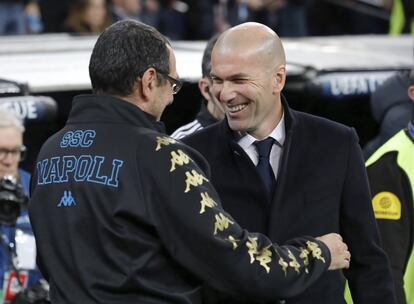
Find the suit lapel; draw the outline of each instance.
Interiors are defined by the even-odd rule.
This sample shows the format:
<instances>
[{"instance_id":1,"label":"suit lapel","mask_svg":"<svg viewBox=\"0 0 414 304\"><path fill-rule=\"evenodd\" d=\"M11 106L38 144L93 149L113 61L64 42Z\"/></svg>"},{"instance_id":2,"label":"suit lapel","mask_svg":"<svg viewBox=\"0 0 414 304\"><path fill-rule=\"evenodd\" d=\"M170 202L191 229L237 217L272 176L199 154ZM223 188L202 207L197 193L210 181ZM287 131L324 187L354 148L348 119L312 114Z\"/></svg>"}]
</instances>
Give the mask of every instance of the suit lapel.
<instances>
[{"instance_id":1,"label":"suit lapel","mask_svg":"<svg viewBox=\"0 0 414 304\"><path fill-rule=\"evenodd\" d=\"M295 231L300 231L304 221L304 201L301 196L301 180L299 179L302 160L301 154L305 152L301 149L300 124L296 112L289 109L285 100L283 98L282 103L284 108L286 137L280 161L278 176L269 214L269 235L273 241L286 241L286 235L298 236ZM290 219L295 219L294 223Z\"/></svg>"},{"instance_id":2,"label":"suit lapel","mask_svg":"<svg viewBox=\"0 0 414 304\"><path fill-rule=\"evenodd\" d=\"M266 210L270 211L271 203L271 198L268 197L267 191L254 164L250 158L241 147L237 144L237 140L240 138L240 134L236 134L229 128L226 118L221 124L221 128L224 140L222 141L227 143L227 151L226 155L231 155L231 159L227 160L233 162L235 170L237 174L236 178L240 181L240 187L247 189L254 189L254 197L258 204L266 204Z\"/></svg>"}]
</instances>

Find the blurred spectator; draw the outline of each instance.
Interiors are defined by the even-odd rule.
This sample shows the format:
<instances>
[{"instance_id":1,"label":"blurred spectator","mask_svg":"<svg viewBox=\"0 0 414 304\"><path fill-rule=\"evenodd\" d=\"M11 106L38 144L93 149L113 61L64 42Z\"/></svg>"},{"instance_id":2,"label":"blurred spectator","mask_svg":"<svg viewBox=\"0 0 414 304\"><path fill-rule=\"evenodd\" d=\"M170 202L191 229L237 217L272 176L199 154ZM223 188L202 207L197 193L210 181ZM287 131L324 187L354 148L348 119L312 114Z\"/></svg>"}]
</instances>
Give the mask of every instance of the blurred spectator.
<instances>
[{"instance_id":1,"label":"blurred spectator","mask_svg":"<svg viewBox=\"0 0 414 304\"><path fill-rule=\"evenodd\" d=\"M307 20L307 10L308 0L279 0L277 1L263 1L268 3L266 7L267 11L267 15L266 22L271 28L278 32L281 37L299 37L308 35Z\"/></svg>"},{"instance_id":2,"label":"blurred spectator","mask_svg":"<svg viewBox=\"0 0 414 304\"><path fill-rule=\"evenodd\" d=\"M363 151L366 159L376 150L390 138L400 130L404 128L410 120L412 104L407 94L407 89L409 82L409 72L400 72L386 80L372 95L370 101L371 111L374 118L379 124L380 126L379 134L365 145Z\"/></svg>"},{"instance_id":3,"label":"blurred spectator","mask_svg":"<svg viewBox=\"0 0 414 304\"><path fill-rule=\"evenodd\" d=\"M161 5L158 0L143 0L143 9L141 13L141 21L158 29L160 29L161 15Z\"/></svg>"},{"instance_id":4,"label":"blurred spectator","mask_svg":"<svg viewBox=\"0 0 414 304\"><path fill-rule=\"evenodd\" d=\"M183 40L186 36L186 18L188 10L188 6L185 2L177 0L168 0L164 2L159 30L171 40Z\"/></svg>"},{"instance_id":5,"label":"blurred spectator","mask_svg":"<svg viewBox=\"0 0 414 304\"><path fill-rule=\"evenodd\" d=\"M229 26L233 26L244 22L251 21L255 21L265 23L264 21L259 19L256 12L262 8L255 5L249 8L248 1L238 0L228 0L226 1L221 1L221 5L226 5L225 12L226 18Z\"/></svg>"},{"instance_id":6,"label":"blurred spectator","mask_svg":"<svg viewBox=\"0 0 414 304\"><path fill-rule=\"evenodd\" d=\"M213 15L214 13L214 28L216 33L221 33L223 32L230 27L230 24L228 20L228 13L227 0L217 0L217 2L214 8Z\"/></svg>"},{"instance_id":7,"label":"blurred spectator","mask_svg":"<svg viewBox=\"0 0 414 304\"><path fill-rule=\"evenodd\" d=\"M27 34L34 34L41 33L43 30L43 22L42 24L40 9L38 3L35 1L30 1L26 6L24 10L25 32Z\"/></svg>"},{"instance_id":8,"label":"blurred spectator","mask_svg":"<svg viewBox=\"0 0 414 304\"><path fill-rule=\"evenodd\" d=\"M38 0L38 4L39 6L43 24L44 27L43 32L50 33L62 32L65 31L65 27L64 23L68 15L70 4L74 1L66 0Z\"/></svg>"},{"instance_id":9,"label":"blurred spectator","mask_svg":"<svg viewBox=\"0 0 414 304\"><path fill-rule=\"evenodd\" d=\"M308 0L225 0L220 2L221 6L225 3L227 8L225 9L228 23L232 26L249 21L256 21L267 25L278 32L282 36L286 37L297 36L304 36L308 34L307 25L307 10Z\"/></svg>"},{"instance_id":10,"label":"blurred spectator","mask_svg":"<svg viewBox=\"0 0 414 304\"><path fill-rule=\"evenodd\" d=\"M0 0L0 35L16 35L38 33L42 31L42 26L38 4L35 0Z\"/></svg>"},{"instance_id":11,"label":"blurred spectator","mask_svg":"<svg viewBox=\"0 0 414 304\"><path fill-rule=\"evenodd\" d=\"M141 4L141 0L112 0L111 10L112 18L113 22L129 19L133 19L140 20L139 16L141 12L142 8Z\"/></svg>"},{"instance_id":12,"label":"blurred spectator","mask_svg":"<svg viewBox=\"0 0 414 304\"><path fill-rule=\"evenodd\" d=\"M100 33L108 26L112 23L107 6L105 0L77 0L73 2L70 8L69 14L65 23L67 32L78 33L93 33L95 34Z\"/></svg>"},{"instance_id":13,"label":"blurred spectator","mask_svg":"<svg viewBox=\"0 0 414 304\"><path fill-rule=\"evenodd\" d=\"M25 1L21 0L0 0L0 35L9 35L24 34L25 29L24 24L23 13L24 9Z\"/></svg>"},{"instance_id":14,"label":"blurred spectator","mask_svg":"<svg viewBox=\"0 0 414 304\"><path fill-rule=\"evenodd\" d=\"M217 7L217 0L200 0L194 1L187 0L188 7L187 18L186 25L187 23L186 35L186 39L193 40L206 40L213 36L215 32L215 28L214 7Z\"/></svg>"},{"instance_id":15,"label":"blurred spectator","mask_svg":"<svg viewBox=\"0 0 414 304\"><path fill-rule=\"evenodd\" d=\"M390 34L410 33L414 34L414 0L387 0L393 2L390 21Z\"/></svg>"},{"instance_id":16,"label":"blurred spectator","mask_svg":"<svg viewBox=\"0 0 414 304\"><path fill-rule=\"evenodd\" d=\"M390 0L383 0L383 6L371 6L360 0L332 1L327 1L309 0L307 10L308 28L309 34L315 36L338 35L373 34L384 34L388 33L389 21L387 17L389 6L386 2Z\"/></svg>"}]
</instances>

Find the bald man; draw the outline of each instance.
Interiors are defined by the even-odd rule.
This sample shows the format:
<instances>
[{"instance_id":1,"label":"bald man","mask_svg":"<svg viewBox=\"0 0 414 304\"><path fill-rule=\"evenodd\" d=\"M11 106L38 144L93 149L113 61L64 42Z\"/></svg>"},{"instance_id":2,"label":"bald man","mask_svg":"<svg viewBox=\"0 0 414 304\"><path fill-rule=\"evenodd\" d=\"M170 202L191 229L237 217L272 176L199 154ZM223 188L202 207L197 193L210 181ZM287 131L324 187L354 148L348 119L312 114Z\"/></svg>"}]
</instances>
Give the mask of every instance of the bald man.
<instances>
[{"instance_id":1,"label":"bald man","mask_svg":"<svg viewBox=\"0 0 414 304\"><path fill-rule=\"evenodd\" d=\"M325 273L318 281L299 296L283 299L286 304L322 303L331 304L345 303L344 296L345 277L348 280L354 303L395 303L395 293L391 277L389 262L381 247L373 213L363 158L358 143L357 135L353 129L335 122L290 109L281 92L286 81L286 62L283 46L277 34L267 27L257 23L245 23L229 29L220 36L212 52L212 68L211 73L213 93L226 110L226 118L220 123L204 129L184 139L184 142L197 149L210 162L212 173L212 182L220 194L224 208L243 226L250 230L267 233L274 242L283 242L296 235L318 235L333 231L341 234L351 250L352 259L348 270ZM264 303L249 299L209 291L207 301L214 303ZM266 142L270 144L265 152L263 147Z\"/></svg>"}]
</instances>

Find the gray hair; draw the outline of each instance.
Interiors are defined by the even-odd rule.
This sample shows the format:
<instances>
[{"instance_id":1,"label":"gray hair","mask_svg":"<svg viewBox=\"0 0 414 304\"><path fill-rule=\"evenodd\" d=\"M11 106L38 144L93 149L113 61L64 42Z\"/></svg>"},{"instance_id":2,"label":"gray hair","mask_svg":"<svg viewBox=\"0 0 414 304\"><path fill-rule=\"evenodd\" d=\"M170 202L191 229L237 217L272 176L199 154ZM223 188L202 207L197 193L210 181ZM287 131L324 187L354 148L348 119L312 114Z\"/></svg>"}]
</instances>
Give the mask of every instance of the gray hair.
<instances>
[{"instance_id":1,"label":"gray hair","mask_svg":"<svg viewBox=\"0 0 414 304\"><path fill-rule=\"evenodd\" d=\"M0 108L0 128L7 128L11 127L16 129L22 133L25 131L24 125L23 125L22 121L17 118L14 113L8 110Z\"/></svg>"}]
</instances>

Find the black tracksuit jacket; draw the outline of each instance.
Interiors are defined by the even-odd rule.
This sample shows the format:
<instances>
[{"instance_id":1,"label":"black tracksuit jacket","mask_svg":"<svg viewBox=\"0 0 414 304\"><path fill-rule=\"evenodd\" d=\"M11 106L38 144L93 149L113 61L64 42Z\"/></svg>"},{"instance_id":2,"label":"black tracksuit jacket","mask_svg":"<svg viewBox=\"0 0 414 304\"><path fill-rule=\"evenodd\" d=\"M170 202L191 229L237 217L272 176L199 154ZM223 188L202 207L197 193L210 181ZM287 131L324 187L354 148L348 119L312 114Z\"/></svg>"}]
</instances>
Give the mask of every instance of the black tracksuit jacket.
<instances>
[{"instance_id":1,"label":"black tracksuit jacket","mask_svg":"<svg viewBox=\"0 0 414 304\"><path fill-rule=\"evenodd\" d=\"M244 230L222 209L219 197L209 182L209 169L205 160L194 150L158 131L159 126L155 119L132 104L110 96L86 95L76 97L66 126L47 141L40 151L32 181L32 197L29 207L31 221L37 242L39 267L49 282L52 303L201 303L202 280L221 290L254 299L274 300L298 294L318 279L330 263L330 253L324 244L310 237L302 237L289 242L284 246L278 246L262 235Z\"/></svg>"}]
</instances>

